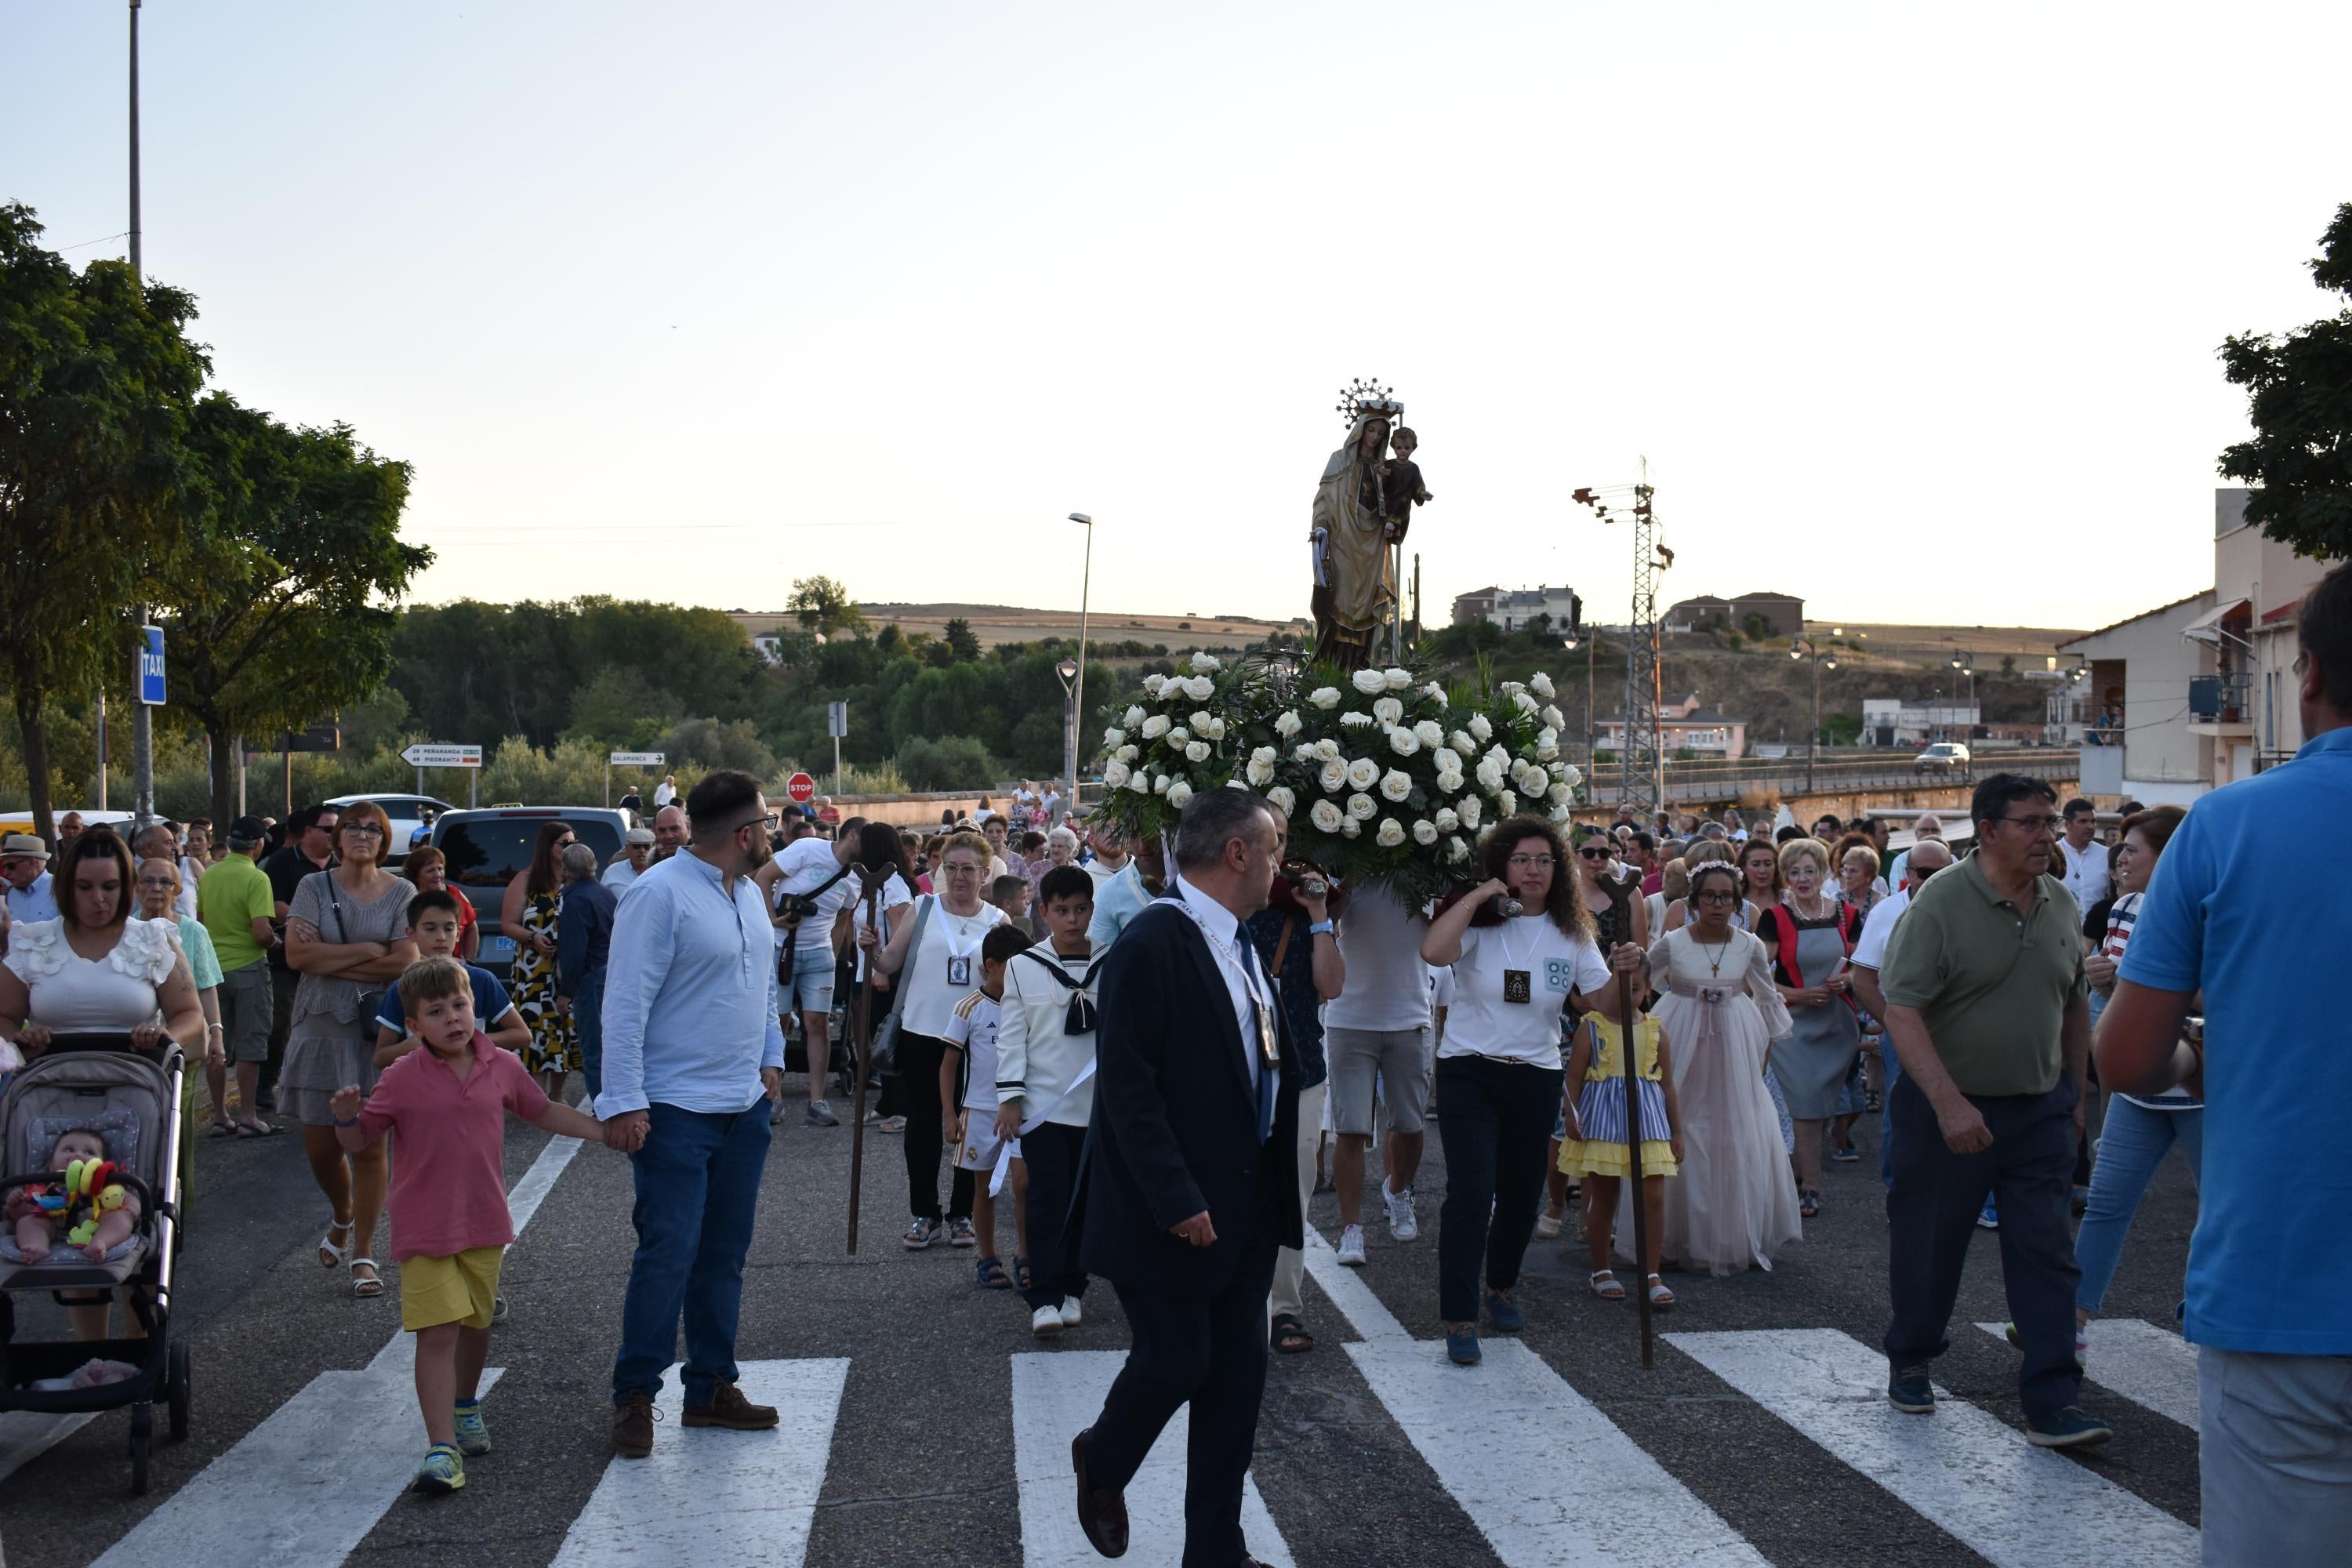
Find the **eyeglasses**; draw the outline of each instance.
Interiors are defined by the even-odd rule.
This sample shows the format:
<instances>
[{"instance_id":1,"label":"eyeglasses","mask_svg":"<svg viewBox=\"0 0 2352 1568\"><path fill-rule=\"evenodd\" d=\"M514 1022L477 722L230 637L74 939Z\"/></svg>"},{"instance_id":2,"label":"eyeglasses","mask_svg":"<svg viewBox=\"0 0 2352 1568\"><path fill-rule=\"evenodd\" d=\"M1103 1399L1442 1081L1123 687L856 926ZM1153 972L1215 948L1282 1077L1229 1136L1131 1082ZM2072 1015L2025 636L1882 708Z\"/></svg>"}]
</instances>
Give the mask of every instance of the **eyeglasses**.
<instances>
[{"instance_id":1,"label":"eyeglasses","mask_svg":"<svg viewBox=\"0 0 2352 1568\"><path fill-rule=\"evenodd\" d=\"M980 874L982 868L972 864L949 862L942 865L941 869L946 873L951 875L976 876Z\"/></svg>"},{"instance_id":2,"label":"eyeglasses","mask_svg":"<svg viewBox=\"0 0 2352 1568\"><path fill-rule=\"evenodd\" d=\"M781 812L771 812L762 816L753 817L738 824L732 831L739 832L748 827L756 827L772 832L780 826L782 819Z\"/></svg>"},{"instance_id":3,"label":"eyeglasses","mask_svg":"<svg viewBox=\"0 0 2352 1568\"><path fill-rule=\"evenodd\" d=\"M2023 817L2001 817L1997 820L2025 828L2030 833L2055 832L2063 826L2063 819L2057 816L2047 815Z\"/></svg>"},{"instance_id":4,"label":"eyeglasses","mask_svg":"<svg viewBox=\"0 0 2352 1568\"><path fill-rule=\"evenodd\" d=\"M1604 847L1589 847L1580 848L1577 853L1580 858L1601 860L1609 858L1612 851Z\"/></svg>"},{"instance_id":5,"label":"eyeglasses","mask_svg":"<svg viewBox=\"0 0 2352 1568\"><path fill-rule=\"evenodd\" d=\"M1713 890L1702 892L1695 896L1695 901L1703 904L1717 904L1730 905L1738 901L1737 894L1729 891Z\"/></svg>"},{"instance_id":6,"label":"eyeglasses","mask_svg":"<svg viewBox=\"0 0 2352 1568\"><path fill-rule=\"evenodd\" d=\"M385 832L382 826L372 822L356 822L341 825L335 830L340 833L378 837L383 837Z\"/></svg>"},{"instance_id":7,"label":"eyeglasses","mask_svg":"<svg viewBox=\"0 0 2352 1568\"><path fill-rule=\"evenodd\" d=\"M1548 855L1512 854L1507 859L1507 865L1517 869L1551 869L1557 863L1554 857Z\"/></svg>"}]
</instances>

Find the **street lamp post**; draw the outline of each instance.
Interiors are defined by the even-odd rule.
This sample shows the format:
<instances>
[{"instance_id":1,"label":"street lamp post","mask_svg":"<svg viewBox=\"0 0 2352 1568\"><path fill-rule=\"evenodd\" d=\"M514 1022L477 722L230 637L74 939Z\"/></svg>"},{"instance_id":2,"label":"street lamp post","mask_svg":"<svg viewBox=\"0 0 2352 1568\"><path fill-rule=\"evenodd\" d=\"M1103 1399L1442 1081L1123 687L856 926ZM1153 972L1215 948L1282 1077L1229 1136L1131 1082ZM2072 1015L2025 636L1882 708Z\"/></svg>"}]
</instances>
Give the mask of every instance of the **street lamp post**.
<instances>
[{"instance_id":1,"label":"street lamp post","mask_svg":"<svg viewBox=\"0 0 2352 1568\"><path fill-rule=\"evenodd\" d=\"M129 0L129 261L135 283L142 278L142 250L140 146L138 22L142 0ZM142 830L152 821L153 766L151 706L142 700L132 706L134 827ZM148 617L142 609L133 608L132 626L143 627Z\"/></svg>"},{"instance_id":2,"label":"street lamp post","mask_svg":"<svg viewBox=\"0 0 2352 1568\"><path fill-rule=\"evenodd\" d=\"M1565 648L1571 653L1576 650L1580 639L1584 642L1588 655L1587 699L1583 712L1584 763L1589 782L1593 771L1593 730L1594 673L1598 639L1597 630L1588 629L1580 632L1573 627L1563 640Z\"/></svg>"},{"instance_id":3,"label":"street lamp post","mask_svg":"<svg viewBox=\"0 0 2352 1568\"><path fill-rule=\"evenodd\" d=\"M1075 692L1071 699L1073 719L1071 727L1073 752L1070 766L1069 807L1075 814L1077 805L1077 784L1075 751L1076 725L1083 714L1084 673L1087 649L1088 616L1093 521L1089 514L1073 511L1067 519L1087 528L1087 539L1082 573L1081 631L1076 658Z\"/></svg>"},{"instance_id":4,"label":"street lamp post","mask_svg":"<svg viewBox=\"0 0 2352 1568\"><path fill-rule=\"evenodd\" d=\"M1075 815L1076 801L1077 711L1074 678L1082 678L1083 663L1066 658L1056 664L1055 670L1065 691L1066 713L1065 775L1067 781L1067 801Z\"/></svg>"},{"instance_id":5,"label":"street lamp post","mask_svg":"<svg viewBox=\"0 0 2352 1568\"><path fill-rule=\"evenodd\" d=\"M1798 637L1793 639L1789 653L1792 659L1811 659L1813 667L1813 711L1808 754L1807 790L1810 795L1815 790L1815 772L1822 730L1822 679L1824 668L1834 669L1838 662L1833 654L1825 658L1811 638Z\"/></svg>"}]
</instances>

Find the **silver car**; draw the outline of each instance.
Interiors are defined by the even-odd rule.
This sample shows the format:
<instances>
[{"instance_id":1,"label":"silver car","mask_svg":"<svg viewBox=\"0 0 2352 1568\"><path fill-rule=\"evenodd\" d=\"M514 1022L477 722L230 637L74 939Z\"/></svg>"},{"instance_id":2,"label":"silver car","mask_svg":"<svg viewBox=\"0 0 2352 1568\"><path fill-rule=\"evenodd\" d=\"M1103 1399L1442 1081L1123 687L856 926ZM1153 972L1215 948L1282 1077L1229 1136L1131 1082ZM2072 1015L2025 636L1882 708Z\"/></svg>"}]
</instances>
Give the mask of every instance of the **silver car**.
<instances>
[{"instance_id":1,"label":"silver car","mask_svg":"<svg viewBox=\"0 0 2352 1568\"><path fill-rule=\"evenodd\" d=\"M1967 773L1972 763L1969 749L1965 744L1947 742L1930 744L1914 759L1915 774L1924 775L1933 773Z\"/></svg>"}]
</instances>

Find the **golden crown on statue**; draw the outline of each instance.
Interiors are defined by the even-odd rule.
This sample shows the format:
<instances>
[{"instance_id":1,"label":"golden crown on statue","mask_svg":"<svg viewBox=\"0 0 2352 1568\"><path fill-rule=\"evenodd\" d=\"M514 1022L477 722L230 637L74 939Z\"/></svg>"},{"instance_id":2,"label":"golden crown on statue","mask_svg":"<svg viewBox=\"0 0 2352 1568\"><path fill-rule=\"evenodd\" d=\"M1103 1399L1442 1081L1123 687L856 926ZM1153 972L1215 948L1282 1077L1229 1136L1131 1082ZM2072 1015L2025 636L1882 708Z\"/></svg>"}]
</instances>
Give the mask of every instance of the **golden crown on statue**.
<instances>
[{"instance_id":1,"label":"golden crown on statue","mask_svg":"<svg viewBox=\"0 0 2352 1568\"><path fill-rule=\"evenodd\" d=\"M1369 415L1381 415L1393 423L1402 417L1403 406L1393 395L1393 389L1360 376L1341 390L1336 410L1340 414L1345 424L1352 426L1358 418Z\"/></svg>"}]
</instances>

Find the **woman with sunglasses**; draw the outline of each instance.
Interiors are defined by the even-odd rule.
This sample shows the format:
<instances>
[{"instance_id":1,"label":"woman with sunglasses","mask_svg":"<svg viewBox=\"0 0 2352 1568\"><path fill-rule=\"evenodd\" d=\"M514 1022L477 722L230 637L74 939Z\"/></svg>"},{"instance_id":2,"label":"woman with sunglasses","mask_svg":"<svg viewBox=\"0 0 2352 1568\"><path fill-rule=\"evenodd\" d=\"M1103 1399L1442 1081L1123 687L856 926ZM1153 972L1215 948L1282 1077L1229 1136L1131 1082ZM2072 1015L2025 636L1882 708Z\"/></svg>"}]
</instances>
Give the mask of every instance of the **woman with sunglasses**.
<instances>
[{"instance_id":1,"label":"woman with sunglasses","mask_svg":"<svg viewBox=\"0 0 2352 1568\"><path fill-rule=\"evenodd\" d=\"M1718 1276L1755 1266L1768 1270L1780 1247L1801 1237L1797 1187L1780 1140L1776 1110L1763 1081L1774 1036L1789 1026L1764 943L1732 921L1741 900L1742 879L1727 863L1704 863L1690 872L1691 922L1663 936L1648 952L1654 984L1662 994L1655 1015L1676 1047L1671 1058L1685 1142L1679 1178L1666 1184L1663 1256ZM1630 1235L1630 1212L1618 1219L1621 1235Z\"/></svg>"},{"instance_id":2,"label":"woman with sunglasses","mask_svg":"<svg viewBox=\"0 0 2352 1568\"><path fill-rule=\"evenodd\" d=\"M562 889L559 863L563 850L576 841L573 830L562 821L550 821L540 828L530 866L511 879L502 899L501 931L517 944L509 993L531 1032L531 1042L523 1053L525 1065L541 1081L549 1098L561 1098L566 1074L582 1064L573 1018L557 1009L557 954Z\"/></svg>"},{"instance_id":3,"label":"woman with sunglasses","mask_svg":"<svg viewBox=\"0 0 2352 1568\"><path fill-rule=\"evenodd\" d=\"M1547 1142L1563 1109L1562 1017L1581 994L1614 984L1612 971L1638 969L1643 954L1628 944L1604 958L1592 939L1593 917L1572 889L1559 831L1544 817L1518 815L1496 826L1481 848L1485 881L1444 908L1422 939L1421 958L1433 967L1453 967L1455 989L1435 1068L1436 1093L1446 1108L1438 1126L1448 1173L1440 1232L1440 1304L1450 1359L1458 1364L1477 1364L1483 1260L1485 1313L1497 1332L1517 1332L1525 1323L1513 1295L1543 1192Z\"/></svg>"},{"instance_id":4,"label":"woman with sunglasses","mask_svg":"<svg viewBox=\"0 0 2352 1568\"><path fill-rule=\"evenodd\" d=\"M378 997L418 955L405 921L414 886L383 868L391 851L389 821L379 805L359 801L342 808L332 838L337 859L331 868L305 876L288 906L287 963L300 975L293 1001L289 1042L278 1083L278 1109L301 1121L306 1152L314 1179L331 1205L331 1223L316 1249L322 1268L348 1267L355 1298L383 1296L385 1288L373 1258L373 1237L384 1204L387 1174L385 1144L381 1141L358 1153L347 1153L336 1139L331 1099L347 1084L371 1091L377 1079L373 1048Z\"/></svg>"}]
</instances>

